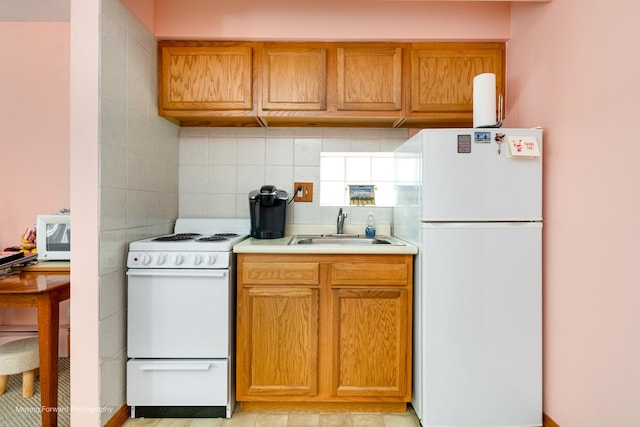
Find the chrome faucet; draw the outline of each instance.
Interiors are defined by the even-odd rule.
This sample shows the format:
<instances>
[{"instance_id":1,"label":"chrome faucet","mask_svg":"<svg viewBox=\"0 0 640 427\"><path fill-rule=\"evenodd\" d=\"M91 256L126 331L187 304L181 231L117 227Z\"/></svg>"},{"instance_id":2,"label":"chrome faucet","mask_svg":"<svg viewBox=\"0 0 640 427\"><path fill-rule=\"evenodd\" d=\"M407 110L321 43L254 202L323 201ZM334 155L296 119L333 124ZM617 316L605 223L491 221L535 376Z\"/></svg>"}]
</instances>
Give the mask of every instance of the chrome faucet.
<instances>
[{"instance_id":1,"label":"chrome faucet","mask_svg":"<svg viewBox=\"0 0 640 427\"><path fill-rule=\"evenodd\" d=\"M343 231L343 227L345 218L347 217L347 213L345 211L343 214L343 210L344 209L340 208L338 213L337 220L337 234L344 234Z\"/></svg>"}]
</instances>

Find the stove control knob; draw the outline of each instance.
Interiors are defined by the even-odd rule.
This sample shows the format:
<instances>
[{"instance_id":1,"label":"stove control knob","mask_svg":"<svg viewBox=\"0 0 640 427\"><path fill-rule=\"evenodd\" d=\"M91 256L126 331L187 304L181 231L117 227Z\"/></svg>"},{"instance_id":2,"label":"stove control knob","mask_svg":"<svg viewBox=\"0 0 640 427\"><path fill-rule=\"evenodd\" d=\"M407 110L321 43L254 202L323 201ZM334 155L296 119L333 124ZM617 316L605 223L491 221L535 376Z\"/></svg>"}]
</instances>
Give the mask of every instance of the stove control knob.
<instances>
[{"instance_id":1,"label":"stove control knob","mask_svg":"<svg viewBox=\"0 0 640 427\"><path fill-rule=\"evenodd\" d=\"M182 264L184 260L184 259L182 255L177 255L175 259L175 264L178 265Z\"/></svg>"},{"instance_id":2,"label":"stove control knob","mask_svg":"<svg viewBox=\"0 0 640 427\"><path fill-rule=\"evenodd\" d=\"M216 260L216 255L212 254L211 254L207 256L207 261L206 261L208 265L212 265L215 264Z\"/></svg>"},{"instance_id":3,"label":"stove control knob","mask_svg":"<svg viewBox=\"0 0 640 427\"><path fill-rule=\"evenodd\" d=\"M149 255L145 254L141 256L141 260L142 264L147 265L151 262L151 257Z\"/></svg>"},{"instance_id":4,"label":"stove control knob","mask_svg":"<svg viewBox=\"0 0 640 427\"><path fill-rule=\"evenodd\" d=\"M198 265L201 264L202 260L202 256L198 254L196 254L195 256L194 254L194 259L193 261L194 265Z\"/></svg>"},{"instance_id":5,"label":"stove control knob","mask_svg":"<svg viewBox=\"0 0 640 427\"><path fill-rule=\"evenodd\" d=\"M166 256L162 254L159 254L157 260L157 264L160 265L164 264L166 260Z\"/></svg>"}]
</instances>

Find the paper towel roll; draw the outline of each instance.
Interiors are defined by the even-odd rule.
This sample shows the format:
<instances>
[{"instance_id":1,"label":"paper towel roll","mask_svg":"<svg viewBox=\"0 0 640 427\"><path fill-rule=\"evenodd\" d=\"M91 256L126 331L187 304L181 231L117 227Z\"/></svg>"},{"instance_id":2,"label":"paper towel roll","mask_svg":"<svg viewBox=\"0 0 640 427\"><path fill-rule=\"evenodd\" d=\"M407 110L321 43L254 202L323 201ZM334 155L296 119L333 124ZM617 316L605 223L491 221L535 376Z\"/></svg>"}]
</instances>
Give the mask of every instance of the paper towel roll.
<instances>
[{"instance_id":1,"label":"paper towel roll","mask_svg":"<svg viewBox=\"0 0 640 427\"><path fill-rule=\"evenodd\" d=\"M496 117L496 75L493 73L484 73L478 75L473 78L473 127L480 127L495 126L497 122Z\"/></svg>"}]
</instances>

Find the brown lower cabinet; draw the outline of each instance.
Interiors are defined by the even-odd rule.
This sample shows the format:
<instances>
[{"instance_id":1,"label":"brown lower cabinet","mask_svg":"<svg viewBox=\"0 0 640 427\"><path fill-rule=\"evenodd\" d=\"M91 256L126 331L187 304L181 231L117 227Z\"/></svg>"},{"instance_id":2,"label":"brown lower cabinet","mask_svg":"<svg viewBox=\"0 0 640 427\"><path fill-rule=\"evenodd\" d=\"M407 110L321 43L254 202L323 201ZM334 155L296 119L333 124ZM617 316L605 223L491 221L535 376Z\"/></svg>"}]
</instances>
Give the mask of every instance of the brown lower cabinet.
<instances>
[{"instance_id":1,"label":"brown lower cabinet","mask_svg":"<svg viewBox=\"0 0 640 427\"><path fill-rule=\"evenodd\" d=\"M276 408L321 408L325 405L353 410L404 410L411 397L412 255L320 255L238 254L237 323L237 399L245 410Z\"/></svg>"}]
</instances>

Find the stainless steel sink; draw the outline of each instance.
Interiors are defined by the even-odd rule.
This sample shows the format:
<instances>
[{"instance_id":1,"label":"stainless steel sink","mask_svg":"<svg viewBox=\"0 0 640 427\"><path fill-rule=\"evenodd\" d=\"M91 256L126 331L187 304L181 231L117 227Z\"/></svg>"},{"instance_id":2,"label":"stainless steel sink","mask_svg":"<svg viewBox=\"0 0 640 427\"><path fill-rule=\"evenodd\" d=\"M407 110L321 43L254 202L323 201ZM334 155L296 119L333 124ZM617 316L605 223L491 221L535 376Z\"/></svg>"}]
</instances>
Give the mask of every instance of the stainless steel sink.
<instances>
[{"instance_id":1,"label":"stainless steel sink","mask_svg":"<svg viewBox=\"0 0 640 427\"><path fill-rule=\"evenodd\" d=\"M374 238L368 238L364 236L356 235L345 235L333 234L331 235L295 235L288 243L288 245L324 244L343 245L375 245L380 244L385 245L404 246L404 244L392 238L385 236L381 236Z\"/></svg>"}]
</instances>

